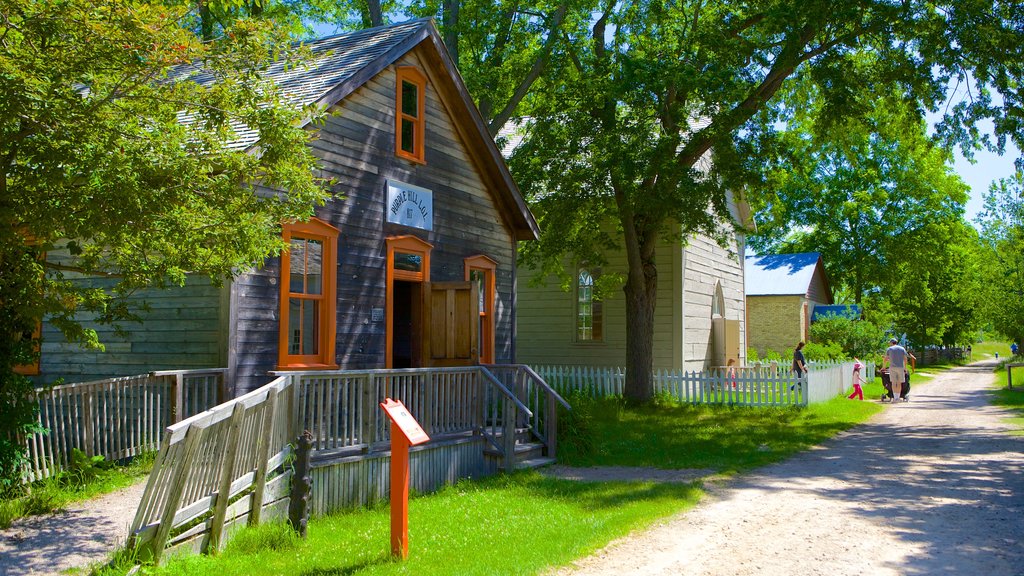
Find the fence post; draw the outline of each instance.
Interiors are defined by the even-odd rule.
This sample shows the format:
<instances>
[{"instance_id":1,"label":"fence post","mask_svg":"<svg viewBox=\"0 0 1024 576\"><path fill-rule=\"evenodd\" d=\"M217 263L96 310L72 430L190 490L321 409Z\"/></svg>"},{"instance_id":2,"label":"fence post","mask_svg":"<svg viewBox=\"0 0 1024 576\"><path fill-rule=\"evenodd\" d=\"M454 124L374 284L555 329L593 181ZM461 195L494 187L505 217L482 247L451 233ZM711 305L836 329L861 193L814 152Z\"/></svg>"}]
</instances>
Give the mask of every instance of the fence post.
<instances>
[{"instance_id":1,"label":"fence post","mask_svg":"<svg viewBox=\"0 0 1024 576\"><path fill-rule=\"evenodd\" d=\"M254 478L254 488L251 498L249 521L250 526L258 525L261 517L263 499L264 495L270 447L276 422L277 401L278 391L276 387L271 387L268 391L262 429L258 442L257 453L257 466Z\"/></svg>"},{"instance_id":2,"label":"fence post","mask_svg":"<svg viewBox=\"0 0 1024 576\"><path fill-rule=\"evenodd\" d=\"M94 456L94 447L95 431L93 421L94 406L93 405L93 395L87 387L83 392L82 396L83 410L82 416L83 422L83 452L90 457Z\"/></svg>"},{"instance_id":3,"label":"fence post","mask_svg":"<svg viewBox=\"0 0 1024 576\"><path fill-rule=\"evenodd\" d=\"M184 406L184 375L180 373L173 375L173 379L170 386L170 414L171 412L170 424L175 424L179 422L183 419Z\"/></svg>"},{"instance_id":4,"label":"fence post","mask_svg":"<svg viewBox=\"0 0 1024 576\"><path fill-rule=\"evenodd\" d=\"M245 406L241 403L236 403L229 422L225 447L225 454L221 466L218 490L213 513L209 545L210 554L216 554L219 550L223 535L227 507L229 502L233 471L238 451L238 440L242 423L245 413Z\"/></svg>"},{"instance_id":5,"label":"fence post","mask_svg":"<svg viewBox=\"0 0 1024 576\"><path fill-rule=\"evenodd\" d=\"M546 395L547 413L546 423L547 451L548 458L555 458L557 451L557 434L558 406L555 398L553 394L549 393Z\"/></svg>"},{"instance_id":6,"label":"fence post","mask_svg":"<svg viewBox=\"0 0 1024 576\"><path fill-rule=\"evenodd\" d=\"M518 409L510 398L504 397L504 403L503 416L504 420L503 425L503 443L505 472L512 472L515 468L515 446L516 422L518 415Z\"/></svg>"},{"instance_id":7,"label":"fence post","mask_svg":"<svg viewBox=\"0 0 1024 576\"><path fill-rule=\"evenodd\" d=\"M307 430L297 438L297 456L293 473L289 507L289 522L291 526L301 537L305 538L309 513L309 500L311 489L311 479L309 475L310 467L310 455L312 448L312 434Z\"/></svg>"},{"instance_id":8,"label":"fence post","mask_svg":"<svg viewBox=\"0 0 1024 576\"><path fill-rule=\"evenodd\" d=\"M187 431L181 458L177 469L174 473L156 535L152 542L152 548L154 564L158 563L163 552L185 487L191 469L192 461L197 453L204 430L201 426L191 425Z\"/></svg>"}]
</instances>

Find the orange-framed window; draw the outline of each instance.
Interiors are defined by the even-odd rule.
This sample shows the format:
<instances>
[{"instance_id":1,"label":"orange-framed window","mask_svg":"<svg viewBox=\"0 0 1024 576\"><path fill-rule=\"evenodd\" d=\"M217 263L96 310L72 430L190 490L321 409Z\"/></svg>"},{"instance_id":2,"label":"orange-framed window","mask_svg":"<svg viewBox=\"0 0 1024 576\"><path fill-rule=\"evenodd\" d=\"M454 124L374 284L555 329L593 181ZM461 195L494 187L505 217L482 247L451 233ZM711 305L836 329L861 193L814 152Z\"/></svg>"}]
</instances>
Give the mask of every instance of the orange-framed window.
<instances>
[{"instance_id":1,"label":"orange-framed window","mask_svg":"<svg viewBox=\"0 0 1024 576\"><path fill-rule=\"evenodd\" d=\"M335 356L337 245L339 230L315 218L307 222L297 222L283 225L282 234L287 246L281 257L281 287L279 350L279 368L336 369Z\"/></svg>"},{"instance_id":2,"label":"orange-framed window","mask_svg":"<svg viewBox=\"0 0 1024 576\"><path fill-rule=\"evenodd\" d=\"M430 256L433 245L413 235L404 235L395 237L386 238L386 298L385 317L386 333L385 368L393 368L394 325L395 289L395 281L414 282L430 282Z\"/></svg>"},{"instance_id":3,"label":"orange-framed window","mask_svg":"<svg viewBox=\"0 0 1024 576\"><path fill-rule=\"evenodd\" d=\"M484 364L493 364L495 360L495 300L496 288L495 277L497 262L484 255L477 255L464 259L465 280L473 282L477 284L479 302L478 301L479 321L480 362Z\"/></svg>"},{"instance_id":4,"label":"orange-framed window","mask_svg":"<svg viewBox=\"0 0 1024 576\"><path fill-rule=\"evenodd\" d=\"M396 73L396 155L419 163L425 163L425 104L426 78L419 70L413 67L398 67Z\"/></svg>"},{"instance_id":5,"label":"orange-framed window","mask_svg":"<svg viewBox=\"0 0 1024 576\"><path fill-rule=\"evenodd\" d=\"M595 277L600 271L595 269L580 268L577 275L576 294L576 342L599 342L603 340L603 303L595 298Z\"/></svg>"}]
</instances>

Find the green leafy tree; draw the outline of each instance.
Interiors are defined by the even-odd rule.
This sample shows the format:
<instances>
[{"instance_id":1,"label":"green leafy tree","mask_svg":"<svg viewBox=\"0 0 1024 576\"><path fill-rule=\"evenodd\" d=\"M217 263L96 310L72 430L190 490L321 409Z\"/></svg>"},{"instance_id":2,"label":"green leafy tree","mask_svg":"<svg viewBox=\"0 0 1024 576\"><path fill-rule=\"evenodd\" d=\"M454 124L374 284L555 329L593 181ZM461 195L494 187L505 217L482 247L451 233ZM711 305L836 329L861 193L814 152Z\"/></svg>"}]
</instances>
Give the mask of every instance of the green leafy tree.
<instances>
[{"instance_id":1,"label":"green leafy tree","mask_svg":"<svg viewBox=\"0 0 1024 576\"><path fill-rule=\"evenodd\" d=\"M35 323L45 315L70 341L101 348L95 333L76 322L85 313L100 322L115 322L133 317L123 297L142 287L180 285L188 272L224 279L282 249L278 228L283 220L308 218L327 193L313 174L315 164L301 120L320 115L315 109L294 109L260 73L275 60L293 57L286 34L270 25L239 19L214 41L204 42L181 24L187 20L183 9L131 0L0 0L0 285L0 332L14 338L0 350L0 442L30 425L20 401L32 385L12 367L31 363L40 343L30 336ZM112 290L88 289L71 281L78 274L106 276L116 280ZM2 445L0 476L12 477L17 444ZM254 154L235 144L240 127L256 132L260 149ZM257 194L257 184L289 191L287 195Z\"/></svg>"},{"instance_id":2,"label":"green leafy tree","mask_svg":"<svg viewBox=\"0 0 1024 576\"><path fill-rule=\"evenodd\" d=\"M1018 172L1015 177L994 182L986 194L984 210L978 218L985 247L982 260L988 264L985 269L986 304L983 309L997 331L1019 344L1024 342L1024 174Z\"/></svg>"},{"instance_id":3,"label":"green leafy tree","mask_svg":"<svg viewBox=\"0 0 1024 576\"><path fill-rule=\"evenodd\" d=\"M878 354L884 349L886 340L886 331L867 320L854 319L838 315L829 315L816 319L809 329L812 343L838 346L846 357L868 358Z\"/></svg>"},{"instance_id":4,"label":"green leafy tree","mask_svg":"<svg viewBox=\"0 0 1024 576\"><path fill-rule=\"evenodd\" d=\"M956 3L804 0L760 2L596 3L593 17L568 19L563 28L571 65L560 69L563 75L540 84L527 111L534 118L526 142L511 159L516 176L529 195L545 236L523 255L530 264L556 270L564 255L599 263L608 248L622 248L629 263L625 285L627 354L626 396L635 401L648 401L652 393L653 326L658 268L654 250L662 240L699 233L723 239L727 190L766 190L761 168L787 144L775 135L777 125L791 115L781 95L798 77L816 86L816 125L838 125L844 118L864 116L872 102L895 95L914 104L901 110L913 121L921 121L921 108L936 109L951 79L973 73L981 93L973 102L952 105L949 121L940 127L947 141L969 142L973 134L967 126L980 117L993 116L998 134L1022 137L1014 115L1019 111L1024 9L1015 4L988 2ZM993 106L988 89L1004 92L1003 107ZM985 22L985 42L978 41L978 22Z\"/></svg>"}]
</instances>

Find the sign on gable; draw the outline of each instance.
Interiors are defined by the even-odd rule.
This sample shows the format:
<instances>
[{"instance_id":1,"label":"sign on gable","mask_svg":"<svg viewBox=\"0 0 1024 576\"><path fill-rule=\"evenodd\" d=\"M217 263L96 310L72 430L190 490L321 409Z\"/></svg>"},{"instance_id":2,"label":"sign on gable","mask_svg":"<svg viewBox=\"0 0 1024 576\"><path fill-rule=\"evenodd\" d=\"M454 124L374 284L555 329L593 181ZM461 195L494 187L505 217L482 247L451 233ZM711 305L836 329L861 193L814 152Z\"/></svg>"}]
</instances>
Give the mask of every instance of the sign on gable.
<instances>
[{"instance_id":1,"label":"sign on gable","mask_svg":"<svg viewBox=\"0 0 1024 576\"><path fill-rule=\"evenodd\" d=\"M432 204L432 191L427 189L397 181L389 180L387 184L387 222L428 230L432 230L433 209Z\"/></svg>"}]
</instances>

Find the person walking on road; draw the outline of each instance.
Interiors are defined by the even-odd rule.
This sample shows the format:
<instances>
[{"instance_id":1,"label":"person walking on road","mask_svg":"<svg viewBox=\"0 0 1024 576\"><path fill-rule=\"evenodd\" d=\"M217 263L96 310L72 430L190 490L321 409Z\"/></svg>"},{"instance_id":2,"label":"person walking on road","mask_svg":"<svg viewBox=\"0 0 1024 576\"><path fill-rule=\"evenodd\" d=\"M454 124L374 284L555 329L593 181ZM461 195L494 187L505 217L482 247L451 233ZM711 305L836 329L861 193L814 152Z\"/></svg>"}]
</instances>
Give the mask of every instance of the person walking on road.
<instances>
[{"instance_id":1,"label":"person walking on road","mask_svg":"<svg viewBox=\"0 0 1024 576\"><path fill-rule=\"evenodd\" d=\"M805 342L799 341L793 353L792 371L797 378L798 382L790 386L790 390L792 390L798 385L800 379L804 377L807 373L806 361L802 352Z\"/></svg>"},{"instance_id":2,"label":"person walking on road","mask_svg":"<svg viewBox=\"0 0 1024 576\"><path fill-rule=\"evenodd\" d=\"M906 402L906 398L901 395L901 389L906 379L906 371L907 351L900 345L895 337L890 340L890 347L886 350L883 362L883 369L888 365L893 398L901 398Z\"/></svg>"},{"instance_id":3,"label":"person walking on road","mask_svg":"<svg viewBox=\"0 0 1024 576\"><path fill-rule=\"evenodd\" d=\"M863 401L863 392L862 385L863 381L861 373L862 365L858 358L854 357L855 363L853 369L853 392L847 397L851 400L855 397Z\"/></svg>"}]
</instances>

